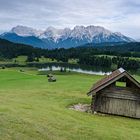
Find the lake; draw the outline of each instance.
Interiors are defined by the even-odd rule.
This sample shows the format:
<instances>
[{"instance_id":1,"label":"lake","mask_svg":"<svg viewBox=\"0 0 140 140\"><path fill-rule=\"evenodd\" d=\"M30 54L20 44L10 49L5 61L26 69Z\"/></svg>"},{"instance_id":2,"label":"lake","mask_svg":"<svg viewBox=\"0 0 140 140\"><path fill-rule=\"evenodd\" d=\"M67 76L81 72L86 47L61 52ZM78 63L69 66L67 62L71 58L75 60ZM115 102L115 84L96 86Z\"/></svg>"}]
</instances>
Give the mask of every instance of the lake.
<instances>
[{"instance_id":1,"label":"lake","mask_svg":"<svg viewBox=\"0 0 140 140\"><path fill-rule=\"evenodd\" d=\"M106 75L104 74L108 75L114 70L108 67L100 67L96 66L80 65L76 64L62 63L58 63L54 62L54 63L37 64L35 64L35 63L31 65L40 69L37 70L42 71L48 71L53 70L51 71L59 70L59 72L62 68L63 70L66 69L68 71L72 71L82 73L89 74L104 75ZM140 70L128 70L129 73L133 75L140 75Z\"/></svg>"},{"instance_id":2,"label":"lake","mask_svg":"<svg viewBox=\"0 0 140 140\"><path fill-rule=\"evenodd\" d=\"M104 67L100 68L102 67L92 66L78 65L76 64L56 63L57 64L53 63L49 63L49 64L37 70L40 71L53 71L60 70L58 71L62 70L71 71L80 73L91 74L102 75L106 75L104 74L109 75L111 73L111 69L107 68L102 68Z\"/></svg>"}]
</instances>

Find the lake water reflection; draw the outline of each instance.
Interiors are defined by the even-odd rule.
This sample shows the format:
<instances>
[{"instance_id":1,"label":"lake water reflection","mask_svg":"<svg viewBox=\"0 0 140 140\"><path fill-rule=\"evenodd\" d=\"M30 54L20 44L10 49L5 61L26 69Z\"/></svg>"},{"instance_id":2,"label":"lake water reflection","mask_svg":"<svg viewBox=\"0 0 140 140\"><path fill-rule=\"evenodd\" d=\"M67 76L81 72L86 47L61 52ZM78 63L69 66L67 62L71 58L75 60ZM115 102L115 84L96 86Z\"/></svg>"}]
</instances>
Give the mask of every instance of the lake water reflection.
<instances>
[{"instance_id":1,"label":"lake water reflection","mask_svg":"<svg viewBox=\"0 0 140 140\"><path fill-rule=\"evenodd\" d=\"M88 66L73 65L69 64L70 65L57 65L59 64L55 65L56 64L52 65L49 65L43 68L40 68L39 71L48 71L53 70L51 71L60 70L58 71L66 69L64 70L68 71L71 71L81 73L90 74L105 75L105 74L108 75L111 73L111 70L107 68L103 68Z\"/></svg>"}]
</instances>

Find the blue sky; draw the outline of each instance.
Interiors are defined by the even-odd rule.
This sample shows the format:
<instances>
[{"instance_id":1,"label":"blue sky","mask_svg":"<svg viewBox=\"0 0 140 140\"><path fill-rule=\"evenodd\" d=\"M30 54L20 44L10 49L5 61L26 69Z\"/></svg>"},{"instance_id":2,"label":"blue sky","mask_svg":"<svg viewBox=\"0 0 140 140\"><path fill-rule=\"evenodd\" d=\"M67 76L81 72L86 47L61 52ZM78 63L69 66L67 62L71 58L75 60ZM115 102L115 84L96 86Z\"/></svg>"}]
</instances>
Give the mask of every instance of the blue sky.
<instances>
[{"instance_id":1,"label":"blue sky","mask_svg":"<svg viewBox=\"0 0 140 140\"><path fill-rule=\"evenodd\" d=\"M1 32L6 30L6 31L17 25L22 25L31 27L39 29L45 29L49 26L53 26L59 28L69 27L71 28L75 26L76 25L97 25L102 26L106 28L115 32L120 32L135 39L140 39L140 0L62 0L64 1L58 0L4 0L0 0L0 30Z\"/></svg>"}]
</instances>

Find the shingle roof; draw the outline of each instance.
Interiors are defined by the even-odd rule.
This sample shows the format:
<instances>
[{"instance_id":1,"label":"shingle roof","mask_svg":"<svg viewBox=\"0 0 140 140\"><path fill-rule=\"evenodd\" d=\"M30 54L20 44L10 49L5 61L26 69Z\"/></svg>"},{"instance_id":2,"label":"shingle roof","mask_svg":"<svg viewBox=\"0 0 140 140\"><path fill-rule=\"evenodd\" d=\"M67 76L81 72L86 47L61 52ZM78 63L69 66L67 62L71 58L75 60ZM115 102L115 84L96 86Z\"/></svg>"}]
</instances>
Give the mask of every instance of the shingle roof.
<instances>
[{"instance_id":1,"label":"shingle roof","mask_svg":"<svg viewBox=\"0 0 140 140\"><path fill-rule=\"evenodd\" d=\"M104 78L99 81L95 84L93 86L88 93L89 94L90 93L101 86L105 84L111 80L115 78L121 74L125 72L126 71L122 68L120 68L114 71L109 75L108 75Z\"/></svg>"}]
</instances>

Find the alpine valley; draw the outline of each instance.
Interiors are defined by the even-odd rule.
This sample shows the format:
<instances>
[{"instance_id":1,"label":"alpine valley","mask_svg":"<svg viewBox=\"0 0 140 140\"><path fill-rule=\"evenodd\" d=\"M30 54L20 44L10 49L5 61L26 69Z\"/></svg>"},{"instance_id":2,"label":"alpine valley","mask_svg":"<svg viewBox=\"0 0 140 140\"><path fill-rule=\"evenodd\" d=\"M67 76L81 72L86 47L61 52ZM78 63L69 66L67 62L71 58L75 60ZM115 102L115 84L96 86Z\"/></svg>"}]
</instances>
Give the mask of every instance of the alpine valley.
<instances>
[{"instance_id":1,"label":"alpine valley","mask_svg":"<svg viewBox=\"0 0 140 140\"><path fill-rule=\"evenodd\" d=\"M115 33L108 30L103 27L99 26L93 26L93 25L85 27L86 26L76 26L72 29L68 28L61 29L57 29L53 27L48 27L45 31L39 30L24 26L19 26L19 25L15 27L10 30L12 31L6 32L0 35L0 38L8 40L16 43L20 43L29 45L40 48L45 48L49 49L58 48L66 48L75 47L90 43L96 44L105 43L109 43L128 42L133 42L136 41L131 38L123 35L123 34L116 32Z\"/></svg>"}]
</instances>

